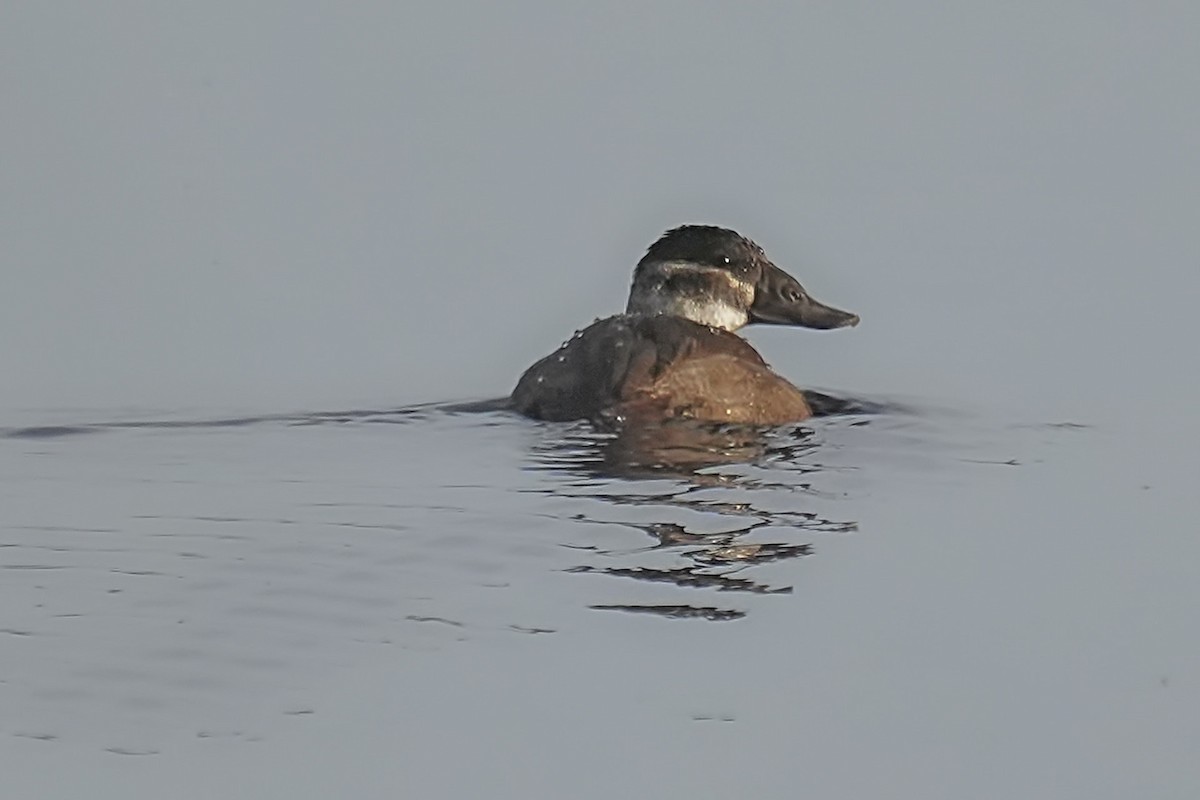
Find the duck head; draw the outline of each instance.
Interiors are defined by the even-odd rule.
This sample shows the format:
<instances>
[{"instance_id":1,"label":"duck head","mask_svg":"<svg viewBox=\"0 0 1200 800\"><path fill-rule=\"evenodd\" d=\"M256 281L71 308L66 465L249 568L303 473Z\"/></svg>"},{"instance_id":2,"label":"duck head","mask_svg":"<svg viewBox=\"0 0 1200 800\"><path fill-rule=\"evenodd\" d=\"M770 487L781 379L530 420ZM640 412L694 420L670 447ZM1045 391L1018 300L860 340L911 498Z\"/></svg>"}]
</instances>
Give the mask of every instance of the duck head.
<instances>
[{"instance_id":1,"label":"duck head","mask_svg":"<svg viewBox=\"0 0 1200 800\"><path fill-rule=\"evenodd\" d=\"M856 325L860 321L857 315L822 304L811 297L797 280L771 262L761 247L733 230L713 226L687 225L668 231L652 245L636 267L626 310L628 314L665 314L684 317L699 323L732 331L753 323L801 326L818 329L830 329Z\"/></svg>"}]
</instances>

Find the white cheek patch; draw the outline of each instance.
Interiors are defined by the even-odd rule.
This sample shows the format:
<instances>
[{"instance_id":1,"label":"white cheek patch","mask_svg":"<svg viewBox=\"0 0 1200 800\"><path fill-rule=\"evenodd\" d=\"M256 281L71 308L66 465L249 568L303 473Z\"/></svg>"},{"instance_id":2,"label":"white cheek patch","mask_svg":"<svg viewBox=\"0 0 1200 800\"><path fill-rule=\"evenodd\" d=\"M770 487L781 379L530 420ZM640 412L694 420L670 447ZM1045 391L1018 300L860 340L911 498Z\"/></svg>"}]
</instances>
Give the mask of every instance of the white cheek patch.
<instances>
[{"instance_id":1,"label":"white cheek patch","mask_svg":"<svg viewBox=\"0 0 1200 800\"><path fill-rule=\"evenodd\" d=\"M693 301L689 301L683 304L686 310L682 315L697 322L730 331L735 331L749 323L748 313L724 303L704 303Z\"/></svg>"},{"instance_id":2,"label":"white cheek patch","mask_svg":"<svg viewBox=\"0 0 1200 800\"><path fill-rule=\"evenodd\" d=\"M733 331L745 326L749 321L748 309L754 300L754 288L738 279L727 270L703 268L688 262L664 262L654 266L653 272L645 273L633 288L627 309L627 313L662 314L683 317L702 324ZM727 288L709 293L682 295L663 291L663 287L673 275L681 272L705 275L713 284L724 283ZM726 298L736 297L741 303L732 303Z\"/></svg>"}]
</instances>

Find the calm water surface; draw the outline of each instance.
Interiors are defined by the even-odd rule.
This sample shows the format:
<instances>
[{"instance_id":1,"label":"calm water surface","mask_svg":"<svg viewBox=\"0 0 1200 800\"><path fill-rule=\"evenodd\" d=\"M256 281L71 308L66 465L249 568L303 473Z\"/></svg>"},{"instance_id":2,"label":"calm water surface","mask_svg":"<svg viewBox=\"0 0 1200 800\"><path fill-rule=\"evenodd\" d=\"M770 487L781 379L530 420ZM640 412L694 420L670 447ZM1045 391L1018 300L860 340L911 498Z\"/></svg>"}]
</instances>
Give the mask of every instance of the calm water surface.
<instances>
[{"instance_id":1,"label":"calm water surface","mask_svg":"<svg viewBox=\"0 0 1200 800\"><path fill-rule=\"evenodd\" d=\"M558 3L341 5L0 2L0 798L736 798L1078 800L1200 797L1200 477L1196 298L1200 296L1200 5L863 3L570 5ZM863 316L860 327L827 335L756 326L745 335L778 372L801 385L908 399L871 416L829 418L767 434L671 429L641 437L416 404L498 394L577 327L624 308L632 265L663 230L686 222L728 225L753 238L818 297Z\"/></svg>"},{"instance_id":2,"label":"calm water surface","mask_svg":"<svg viewBox=\"0 0 1200 800\"><path fill-rule=\"evenodd\" d=\"M479 796L599 797L629 794L860 797L1183 797L1195 784L1200 694L1194 497L1164 448L1143 459L1131 434L1072 419L1007 419L990 411L933 409L915 403L880 414L832 418L769 433L668 431L638 438L490 413L453 413L436 407L271 416L69 414L12 418L0 441L0 639L6 662L0 681L0 757L31 767L9 775L23 796L64 796L100 785L142 796Z\"/></svg>"}]
</instances>

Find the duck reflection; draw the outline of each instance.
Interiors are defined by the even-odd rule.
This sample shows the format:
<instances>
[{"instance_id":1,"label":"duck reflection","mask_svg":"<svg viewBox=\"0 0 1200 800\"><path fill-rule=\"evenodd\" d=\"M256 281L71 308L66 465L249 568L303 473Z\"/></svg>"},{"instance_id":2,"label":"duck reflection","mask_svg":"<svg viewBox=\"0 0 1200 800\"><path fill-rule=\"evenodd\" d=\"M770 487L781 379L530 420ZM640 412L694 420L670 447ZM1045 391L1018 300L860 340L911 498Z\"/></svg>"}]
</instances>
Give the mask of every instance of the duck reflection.
<instances>
[{"instance_id":1,"label":"duck reflection","mask_svg":"<svg viewBox=\"0 0 1200 800\"><path fill-rule=\"evenodd\" d=\"M757 574L766 565L813 554L810 534L839 534L857 530L856 522L829 519L810 509L814 501L827 497L813 487L812 476L825 470L818 459L822 442L812 427L770 428L722 425L676 419L652 422L620 420L599 428L583 424L538 443L533 452L535 468L560 473L573 479L545 491L556 496L601 504L597 511L570 515L577 523L616 526L641 532L651 541L645 546L622 550L580 547L594 556L595 563L578 565L568 571L711 592L767 595L790 594L794 587ZM716 621L745 617L747 609L686 602L594 604L591 608ZM618 519L631 513L637 520Z\"/></svg>"}]
</instances>

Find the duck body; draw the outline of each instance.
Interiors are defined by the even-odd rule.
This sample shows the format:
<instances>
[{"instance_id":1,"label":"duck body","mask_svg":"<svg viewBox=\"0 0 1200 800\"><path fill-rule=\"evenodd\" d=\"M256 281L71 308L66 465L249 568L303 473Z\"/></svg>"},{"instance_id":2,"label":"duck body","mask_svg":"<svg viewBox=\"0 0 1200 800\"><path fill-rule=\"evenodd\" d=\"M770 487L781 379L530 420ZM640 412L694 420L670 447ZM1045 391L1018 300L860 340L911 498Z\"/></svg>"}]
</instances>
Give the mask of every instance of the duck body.
<instances>
[{"instance_id":1,"label":"duck body","mask_svg":"<svg viewBox=\"0 0 1200 800\"><path fill-rule=\"evenodd\" d=\"M510 396L511 408L529 417L556 421L588 419L616 422L633 420L682 418L721 423L775 425L807 419L814 411L804 392L771 370L759 353L733 331L753 322L832 328L857 324L858 316L813 301L796 280L770 262L758 245L730 230L708 226L686 226L666 232L637 265L626 313L598 320L526 370Z\"/></svg>"},{"instance_id":2,"label":"duck body","mask_svg":"<svg viewBox=\"0 0 1200 800\"><path fill-rule=\"evenodd\" d=\"M729 331L675 316L622 314L597 321L524 372L511 396L512 407L524 415L544 420L603 419L614 421L643 417L684 418L737 423L778 424L805 419L812 413L802 392L770 369L750 343Z\"/></svg>"}]
</instances>

